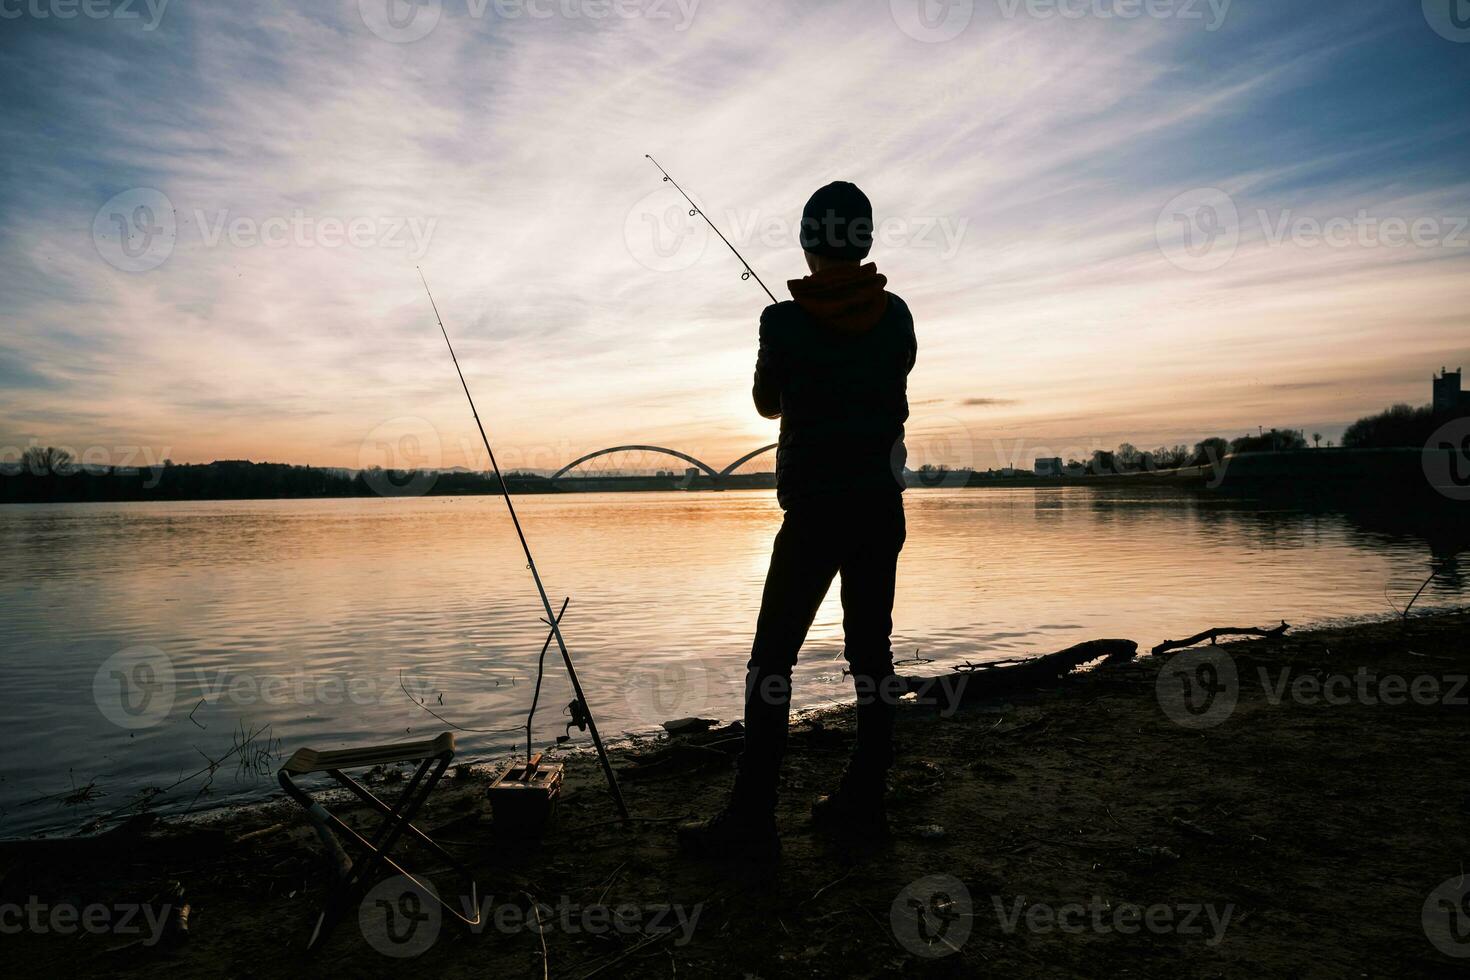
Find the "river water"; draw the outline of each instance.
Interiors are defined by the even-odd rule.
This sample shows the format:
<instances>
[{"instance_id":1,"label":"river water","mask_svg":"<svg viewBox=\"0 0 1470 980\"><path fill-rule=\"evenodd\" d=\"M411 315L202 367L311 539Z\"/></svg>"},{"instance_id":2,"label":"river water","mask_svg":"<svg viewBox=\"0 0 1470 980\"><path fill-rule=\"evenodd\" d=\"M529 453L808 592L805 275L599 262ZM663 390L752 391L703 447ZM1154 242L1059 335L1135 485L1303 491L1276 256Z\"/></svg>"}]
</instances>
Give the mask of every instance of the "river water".
<instances>
[{"instance_id":1,"label":"river water","mask_svg":"<svg viewBox=\"0 0 1470 980\"><path fill-rule=\"evenodd\" d=\"M541 610L499 497L1 506L0 675L8 702L0 726L8 750L0 763L0 836L79 826L223 758L211 778L190 778L158 800L164 807L209 806L271 793L277 753L424 736L458 725L462 757L490 757L519 747L544 633ZM1428 539L1338 512L1317 512L1145 489L914 490L907 495L909 539L900 563L895 655L948 663L1042 654L1090 637L1128 637L1147 645L1215 625L1324 623L1391 615L1439 567L1415 610L1460 605L1466 586ZM618 493L517 497L518 506L552 600L571 597L563 629L604 735L651 730L664 720L691 715L738 717L740 680L779 510L769 490L716 493ZM796 701L807 706L843 698L840 612L835 587L819 614L797 670ZM562 731L570 689L552 647L533 741L541 749ZM242 730L260 734L232 756Z\"/></svg>"}]
</instances>

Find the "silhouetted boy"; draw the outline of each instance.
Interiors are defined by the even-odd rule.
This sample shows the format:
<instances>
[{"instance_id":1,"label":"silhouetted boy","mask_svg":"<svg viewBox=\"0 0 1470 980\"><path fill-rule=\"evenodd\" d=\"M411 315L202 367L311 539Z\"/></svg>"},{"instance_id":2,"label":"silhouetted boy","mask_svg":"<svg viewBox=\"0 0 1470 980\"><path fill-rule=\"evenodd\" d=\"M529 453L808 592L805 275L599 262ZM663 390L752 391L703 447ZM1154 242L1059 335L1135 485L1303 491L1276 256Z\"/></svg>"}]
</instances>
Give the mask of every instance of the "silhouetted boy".
<instances>
[{"instance_id":1,"label":"silhouetted boy","mask_svg":"<svg viewBox=\"0 0 1470 980\"><path fill-rule=\"evenodd\" d=\"M815 802L812 819L820 826L880 836L886 830L883 803L885 775L891 764L895 699L890 639L897 559L906 535L902 498L907 377L917 358L913 320L903 300L885 291L886 281L874 264L861 264L871 250L874 228L870 201L854 184L839 181L817 190L804 209L800 237L812 275L788 284L793 299L764 309L753 394L760 415L782 418L777 461L778 500L786 515L774 544L746 679L745 746L734 791L725 810L710 820L679 829L686 848L713 856L776 856L780 848L774 820L778 778L787 735L792 668L815 615L834 577L840 573L845 652L858 696L856 749L836 792Z\"/></svg>"}]
</instances>

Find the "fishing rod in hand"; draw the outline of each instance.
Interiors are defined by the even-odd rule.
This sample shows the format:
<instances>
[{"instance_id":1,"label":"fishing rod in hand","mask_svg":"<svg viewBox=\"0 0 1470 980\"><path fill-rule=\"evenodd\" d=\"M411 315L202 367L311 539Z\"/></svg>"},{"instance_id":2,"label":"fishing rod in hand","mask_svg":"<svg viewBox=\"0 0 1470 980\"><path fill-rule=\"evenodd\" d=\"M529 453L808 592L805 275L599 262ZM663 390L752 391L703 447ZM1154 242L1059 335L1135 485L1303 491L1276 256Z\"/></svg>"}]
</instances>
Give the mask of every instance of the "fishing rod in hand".
<instances>
[{"instance_id":1,"label":"fishing rod in hand","mask_svg":"<svg viewBox=\"0 0 1470 980\"><path fill-rule=\"evenodd\" d=\"M560 629L560 614L554 613L514 506L512 498L479 415L443 321L421 268L419 273L464 391L509 513L546 615L545 619L557 644L569 676L576 700L572 704L573 724L589 731L620 816L626 821L629 815L606 751L592 716Z\"/></svg>"},{"instance_id":2,"label":"fishing rod in hand","mask_svg":"<svg viewBox=\"0 0 1470 980\"><path fill-rule=\"evenodd\" d=\"M672 184L690 205L689 215L701 217L740 261L745 270L742 274L742 280L754 279L766 293L773 303L779 302L737 249L693 201L683 189L651 155L644 154L663 175L663 180Z\"/></svg>"}]
</instances>

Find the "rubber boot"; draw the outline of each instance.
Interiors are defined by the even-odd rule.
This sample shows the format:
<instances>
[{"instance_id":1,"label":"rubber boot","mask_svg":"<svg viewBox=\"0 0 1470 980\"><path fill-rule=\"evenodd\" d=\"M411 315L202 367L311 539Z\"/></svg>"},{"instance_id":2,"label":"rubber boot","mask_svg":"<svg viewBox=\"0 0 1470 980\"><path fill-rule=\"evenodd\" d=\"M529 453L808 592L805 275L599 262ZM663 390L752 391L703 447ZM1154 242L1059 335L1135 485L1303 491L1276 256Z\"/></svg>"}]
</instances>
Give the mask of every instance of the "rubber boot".
<instances>
[{"instance_id":1,"label":"rubber boot","mask_svg":"<svg viewBox=\"0 0 1470 980\"><path fill-rule=\"evenodd\" d=\"M713 817L680 825L677 830L680 846L689 856L719 860L774 861L780 858L781 847L773 812L737 806L732 803Z\"/></svg>"},{"instance_id":2,"label":"rubber boot","mask_svg":"<svg viewBox=\"0 0 1470 980\"><path fill-rule=\"evenodd\" d=\"M887 836L888 832L884 800L885 786L882 776L855 776L850 768L834 793L817 798L812 808L813 824L817 829L836 834L879 838Z\"/></svg>"}]
</instances>

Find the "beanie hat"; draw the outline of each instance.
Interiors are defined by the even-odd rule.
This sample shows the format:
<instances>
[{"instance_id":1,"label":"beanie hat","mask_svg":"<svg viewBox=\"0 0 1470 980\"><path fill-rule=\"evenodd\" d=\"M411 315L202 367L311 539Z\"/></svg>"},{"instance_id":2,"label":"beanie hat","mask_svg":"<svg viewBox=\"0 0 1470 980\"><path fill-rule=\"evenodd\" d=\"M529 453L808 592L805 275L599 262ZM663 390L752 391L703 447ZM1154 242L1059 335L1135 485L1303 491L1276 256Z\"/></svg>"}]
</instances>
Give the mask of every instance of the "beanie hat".
<instances>
[{"instance_id":1,"label":"beanie hat","mask_svg":"<svg viewBox=\"0 0 1470 980\"><path fill-rule=\"evenodd\" d=\"M859 261L867 257L872 247L874 227L871 202L858 187L850 182L837 181L820 188L808 201L803 212L799 240L803 249L814 254L831 258Z\"/></svg>"}]
</instances>

